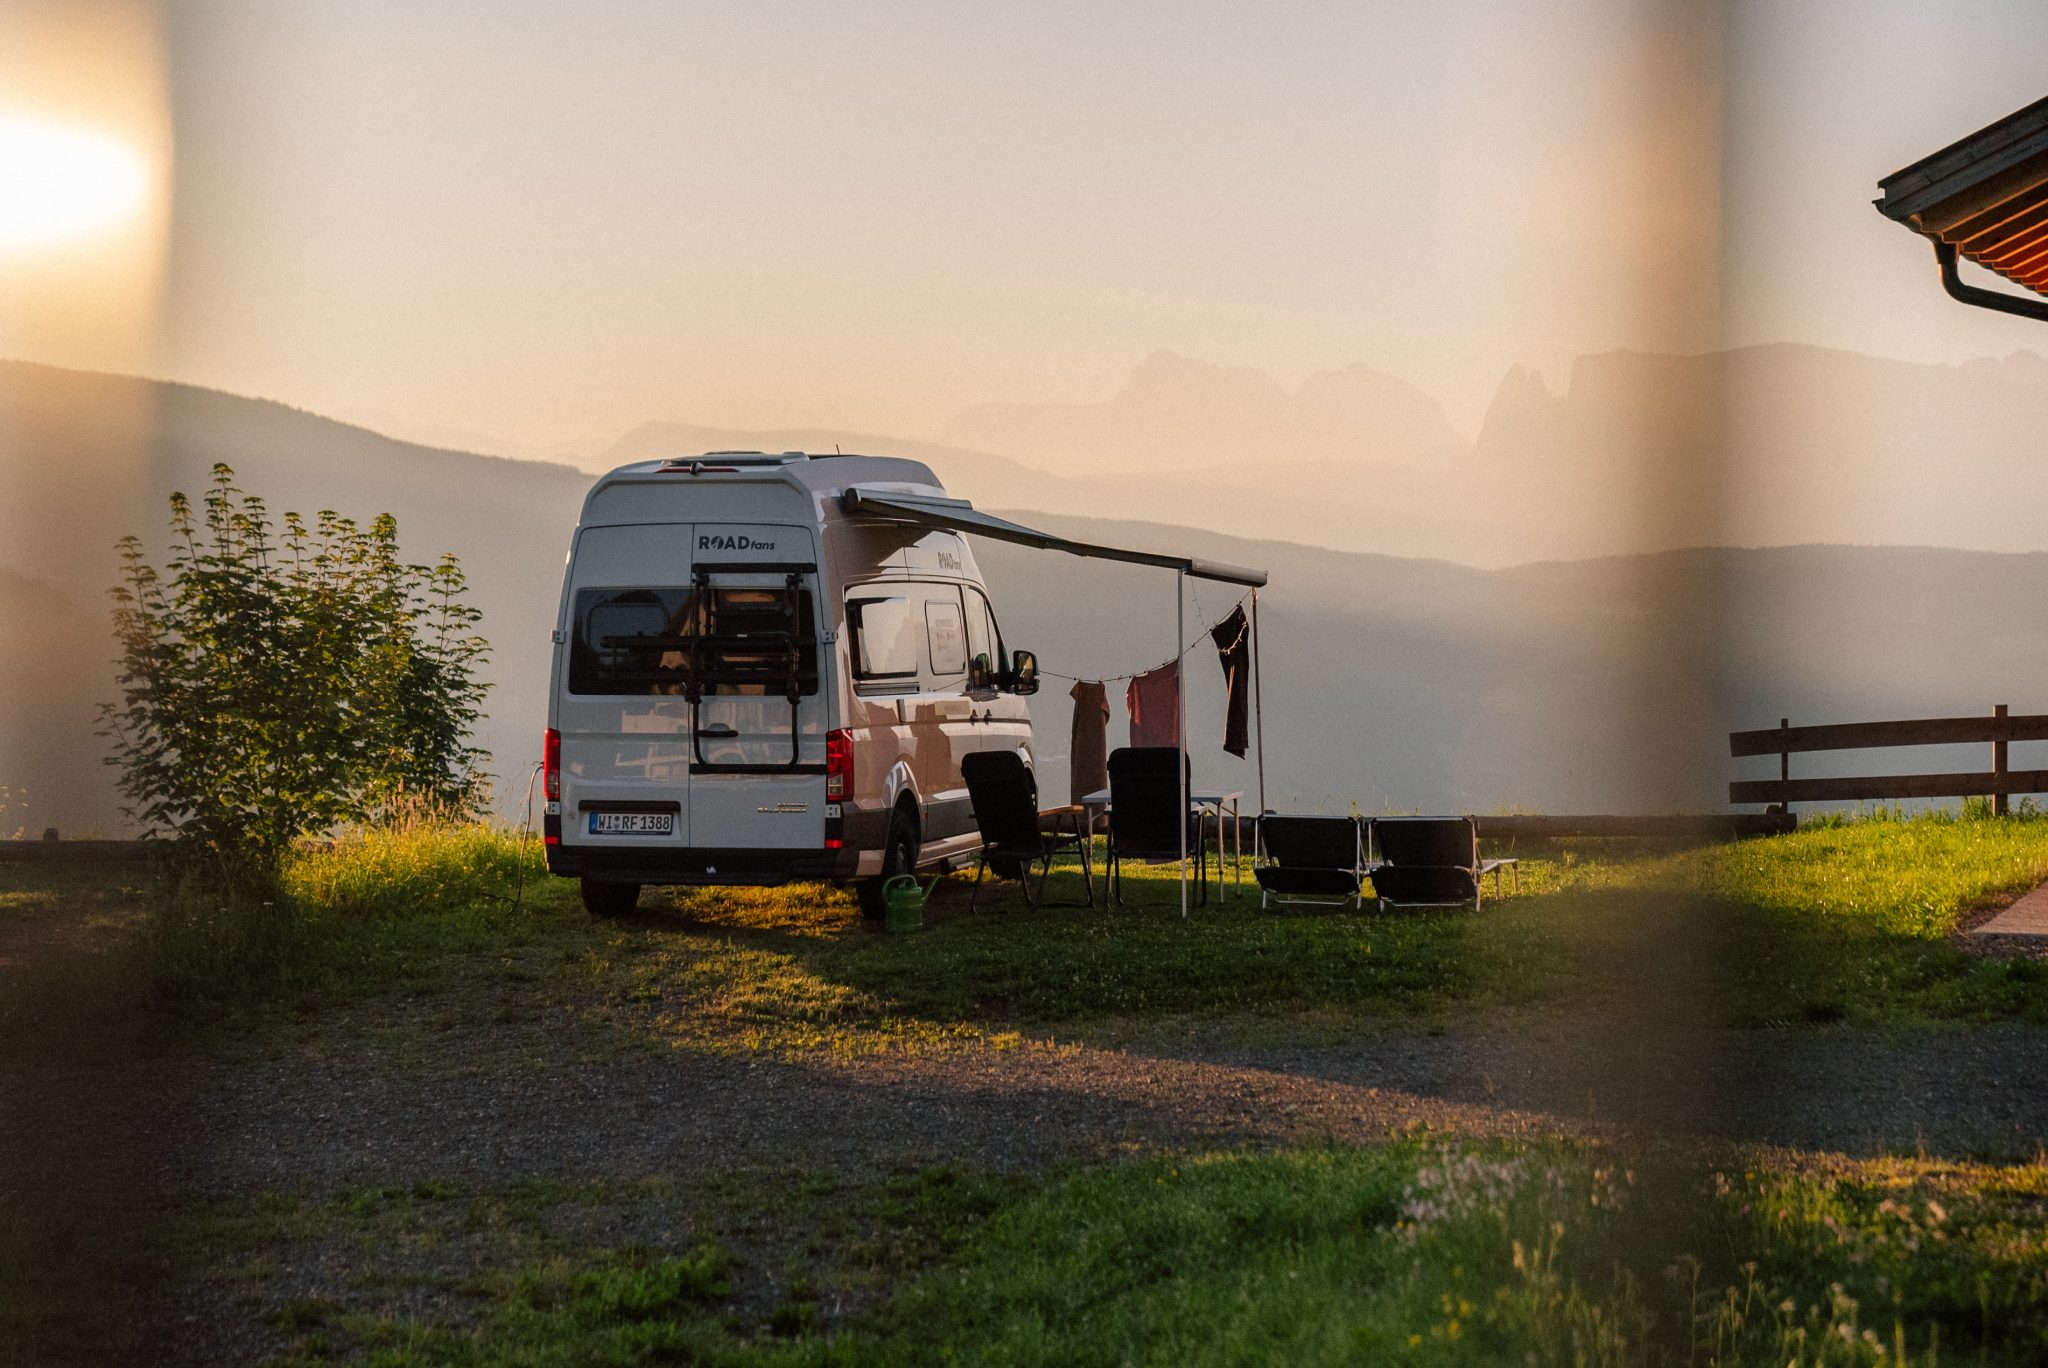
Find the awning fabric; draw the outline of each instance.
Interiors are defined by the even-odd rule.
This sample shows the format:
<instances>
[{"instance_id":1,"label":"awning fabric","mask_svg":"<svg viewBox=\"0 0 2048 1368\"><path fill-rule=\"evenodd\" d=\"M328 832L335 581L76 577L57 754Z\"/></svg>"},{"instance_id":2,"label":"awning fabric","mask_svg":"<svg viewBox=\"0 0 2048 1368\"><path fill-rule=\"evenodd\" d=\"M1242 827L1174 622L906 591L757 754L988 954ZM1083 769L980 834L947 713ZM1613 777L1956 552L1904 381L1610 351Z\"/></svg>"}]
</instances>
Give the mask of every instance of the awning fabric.
<instances>
[{"instance_id":1,"label":"awning fabric","mask_svg":"<svg viewBox=\"0 0 2048 1368\"><path fill-rule=\"evenodd\" d=\"M1961 255L2029 290L2048 295L2048 98L2020 110L1880 180L1883 196L1874 203L1881 213L1936 241L1953 246Z\"/></svg>"},{"instance_id":2,"label":"awning fabric","mask_svg":"<svg viewBox=\"0 0 2048 1368\"><path fill-rule=\"evenodd\" d=\"M1252 587L1264 587L1268 581L1267 572L1191 557L1179 557L1075 541L1032 529L974 509L967 500L854 486L843 493L842 506L846 512L918 524L923 526L972 534L1068 554L1171 569L1193 577Z\"/></svg>"}]
</instances>

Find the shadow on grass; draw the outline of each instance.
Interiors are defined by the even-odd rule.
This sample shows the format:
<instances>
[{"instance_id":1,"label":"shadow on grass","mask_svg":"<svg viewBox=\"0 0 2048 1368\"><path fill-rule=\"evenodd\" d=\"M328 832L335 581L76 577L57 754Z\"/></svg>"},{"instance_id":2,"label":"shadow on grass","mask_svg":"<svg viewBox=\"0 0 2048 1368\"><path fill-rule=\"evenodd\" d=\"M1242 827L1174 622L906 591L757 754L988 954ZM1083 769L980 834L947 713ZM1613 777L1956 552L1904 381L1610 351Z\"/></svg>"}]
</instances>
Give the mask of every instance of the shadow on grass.
<instances>
[{"instance_id":1,"label":"shadow on grass","mask_svg":"<svg viewBox=\"0 0 2048 1368\"><path fill-rule=\"evenodd\" d=\"M1323 1014L1353 1022L1435 1020L1459 1005L1520 997L1523 946L1484 934L1480 920L1455 911L1320 916L1261 913L1253 896L1219 898L1182 920L1175 880L1155 873L1128 880L1128 906L1028 909L1015 885L985 885L972 912L967 878L942 880L928 905L924 931L892 936L862 924L850 899L829 890L704 890L651 895L640 914L610 930L624 998L666 1005L672 1022L691 1012L701 1026L725 1023L772 1046L778 1020L806 1028L927 1029L941 1033L1027 1033L1096 1040L1150 1024L1249 1021ZM1064 869L1055 872L1047 898L1079 898L1081 877Z\"/></svg>"},{"instance_id":2,"label":"shadow on grass","mask_svg":"<svg viewBox=\"0 0 2048 1368\"><path fill-rule=\"evenodd\" d=\"M1892 908L1972 897L2016 876L2002 863L1957 861L1916 883L1912 869L1896 870L1875 913L1844 912L1824 899L1830 872L1797 867L1802 860L1867 861L1870 849L1829 837L1820 850L1698 849L1637 859L1551 848L1524 863L1524 893L1487 901L1484 911L1260 911L1254 893L1215 895L1183 921L1172 867L1131 871L1126 907L1028 909L1016 884L985 884L971 912L967 876L940 881L919 934L892 936L862 924L850 898L827 888L656 890L634 918L604 929L602 992L630 1011L629 1028L723 1047L868 1050L992 1037L1027 1037L1169 1049L1341 1041L1381 1029L1435 1029L1533 1012L1611 1023L1618 1032L2048 1019L2048 968L1978 961L1947 943L1940 915L1899 916ZM1079 898L1079 870L1057 869L1047 898Z\"/></svg>"}]
</instances>

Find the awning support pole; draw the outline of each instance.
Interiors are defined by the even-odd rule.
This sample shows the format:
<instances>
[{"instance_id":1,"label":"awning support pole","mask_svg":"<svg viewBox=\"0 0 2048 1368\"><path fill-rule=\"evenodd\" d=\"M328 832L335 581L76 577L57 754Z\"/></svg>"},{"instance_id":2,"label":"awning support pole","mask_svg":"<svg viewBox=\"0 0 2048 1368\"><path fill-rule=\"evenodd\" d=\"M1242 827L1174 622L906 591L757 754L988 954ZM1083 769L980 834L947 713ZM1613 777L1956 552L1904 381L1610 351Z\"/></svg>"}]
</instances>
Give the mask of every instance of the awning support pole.
<instances>
[{"instance_id":1,"label":"awning support pole","mask_svg":"<svg viewBox=\"0 0 2048 1368\"><path fill-rule=\"evenodd\" d=\"M1187 816L1190 804L1183 649L1185 641L1185 593L1186 573L1176 570L1176 607L1175 662L1177 741L1180 800L1178 815L1180 850L1180 892L1181 916L1185 921L1189 914Z\"/></svg>"},{"instance_id":2,"label":"awning support pole","mask_svg":"<svg viewBox=\"0 0 2048 1368\"><path fill-rule=\"evenodd\" d=\"M1260 670L1260 641L1258 623L1258 591L1254 588L1250 591L1251 613L1251 649L1253 672L1252 686L1255 727L1255 745L1258 797L1258 812L1262 816L1267 810L1263 746L1262 692Z\"/></svg>"}]
</instances>

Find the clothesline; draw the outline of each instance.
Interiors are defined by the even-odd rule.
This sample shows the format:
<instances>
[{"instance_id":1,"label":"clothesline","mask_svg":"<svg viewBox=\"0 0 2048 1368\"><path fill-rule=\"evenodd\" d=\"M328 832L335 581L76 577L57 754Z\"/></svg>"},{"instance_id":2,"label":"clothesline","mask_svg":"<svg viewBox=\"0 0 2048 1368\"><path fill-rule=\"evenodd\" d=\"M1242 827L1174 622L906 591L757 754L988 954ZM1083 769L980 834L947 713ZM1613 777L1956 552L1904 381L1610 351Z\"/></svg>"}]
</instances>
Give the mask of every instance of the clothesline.
<instances>
[{"instance_id":1,"label":"clothesline","mask_svg":"<svg viewBox=\"0 0 2048 1368\"><path fill-rule=\"evenodd\" d=\"M1041 676L1071 682L1096 682L1103 683L1126 682L1183 660L1192 651L1196 650L1216 627L1229 618L1232 612L1246 603L1250 597L1249 592L1235 601L1232 607L1207 627L1199 630L1194 639L1187 643L1176 656L1147 669L1132 673L1104 676L1075 676L1043 669L1038 672ZM1226 654L1238 644L1234 639L1228 648L1222 648ZM1241 626L1239 640L1249 628Z\"/></svg>"}]
</instances>

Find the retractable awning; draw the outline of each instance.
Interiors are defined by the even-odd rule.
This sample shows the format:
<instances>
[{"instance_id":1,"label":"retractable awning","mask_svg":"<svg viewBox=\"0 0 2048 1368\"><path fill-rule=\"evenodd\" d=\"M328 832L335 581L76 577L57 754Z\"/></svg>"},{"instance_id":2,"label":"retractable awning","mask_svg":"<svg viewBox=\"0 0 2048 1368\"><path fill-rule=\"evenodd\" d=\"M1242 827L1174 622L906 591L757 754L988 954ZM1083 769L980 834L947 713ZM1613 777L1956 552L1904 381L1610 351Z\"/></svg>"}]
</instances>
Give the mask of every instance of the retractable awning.
<instances>
[{"instance_id":1,"label":"retractable awning","mask_svg":"<svg viewBox=\"0 0 2048 1368\"><path fill-rule=\"evenodd\" d=\"M1267 572L1191 557L1174 556L1082 542L1049 534L976 510L968 500L853 485L840 498L845 513L899 521L930 528L977 535L1077 556L1125 562L1175 571L1176 608L1173 662L1177 665L1191 647L1186 638L1186 578L1197 578L1250 587L1251 617L1252 689L1257 725L1259 811L1265 810L1262 704L1259 698L1257 590L1268 583ZM1174 670L1176 746L1183 758L1179 768L1182 810L1189 808L1191 774L1187 762L1185 670ZM1180 839L1181 914L1184 920L1189 910L1188 869L1189 851L1187 823L1178 823Z\"/></svg>"},{"instance_id":2,"label":"retractable awning","mask_svg":"<svg viewBox=\"0 0 2048 1368\"><path fill-rule=\"evenodd\" d=\"M1119 561L1173 570L1188 576L1257 588L1268 584L1266 572L1193 557L1181 557L1081 542L1042 532L974 509L969 501L936 496L854 487L845 490L841 505L848 514L861 514L915 523L922 526L973 534L1078 556Z\"/></svg>"},{"instance_id":3,"label":"retractable awning","mask_svg":"<svg viewBox=\"0 0 2048 1368\"><path fill-rule=\"evenodd\" d=\"M2048 304L1960 283L1955 271L1959 255L2039 295L2048 294L2048 98L2024 108L1880 180L1882 197L1874 202L1881 213L1933 241L1948 293L1964 302L2036 318L2048 318Z\"/></svg>"}]
</instances>

